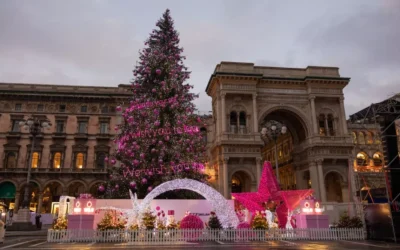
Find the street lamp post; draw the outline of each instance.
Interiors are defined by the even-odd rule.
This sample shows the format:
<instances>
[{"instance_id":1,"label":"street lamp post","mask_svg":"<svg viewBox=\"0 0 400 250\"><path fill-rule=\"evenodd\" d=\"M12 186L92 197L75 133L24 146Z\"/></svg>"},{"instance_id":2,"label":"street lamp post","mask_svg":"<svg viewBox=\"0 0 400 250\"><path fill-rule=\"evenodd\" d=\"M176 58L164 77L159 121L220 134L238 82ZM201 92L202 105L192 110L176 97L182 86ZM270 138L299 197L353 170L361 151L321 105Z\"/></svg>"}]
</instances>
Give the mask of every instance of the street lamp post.
<instances>
[{"instance_id":1,"label":"street lamp post","mask_svg":"<svg viewBox=\"0 0 400 250\"><path fill-rule=\"evenodd\" d=\"M45 120L34 117L31 117L26 120L19 121L19 125L23 127L25 129L29 129L29 133L32 135L32 139L31 150L29 156L29 160L27 176L27 183L24 192L24 198L22 203L22 207L29 210L30 206L30 184L31 178L32 160L34 152L35 142L36 137L40 134L42 129L45 128L49 128L51 125L50 121L46 119Z\"/></svg>"},{"instance_id":2,"label":"street lamp post","mask_svg":"<svg viewBox=\"0 0 400 250\"><path fill-rule=\"evenodd\" d=\"M261 135L265 138L266 137L271 137L274 142L275 159L276 173L277 180L279 183L279 166L278 159L277 140L279 136L279 135L284 134L287 132L287 127L276 122L269 122L271 123L266 126L268 127L263 127L261 131Z\"/></svg>"}]
</instances>

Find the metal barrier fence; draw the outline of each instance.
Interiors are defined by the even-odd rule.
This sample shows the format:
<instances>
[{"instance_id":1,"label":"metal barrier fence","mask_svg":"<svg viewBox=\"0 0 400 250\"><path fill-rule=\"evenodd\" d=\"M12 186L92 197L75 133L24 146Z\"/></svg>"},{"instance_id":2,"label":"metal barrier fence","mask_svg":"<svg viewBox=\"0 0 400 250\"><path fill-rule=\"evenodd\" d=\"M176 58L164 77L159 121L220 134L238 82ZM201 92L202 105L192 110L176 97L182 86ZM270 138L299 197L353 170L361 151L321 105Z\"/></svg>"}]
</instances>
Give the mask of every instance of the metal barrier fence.
<instances>
[{"instance_id":1,"label":"metal barrier fence","mask_svg":"<svg viewBox=\"0 0 400 250\"><path fill-rule=\"evenodd\" d=\"M322 240L326 241L333 240L365 240L365 233L363 228L337 228L323 229L312 228L308 229L276 229L264 230L242 229L223 229L219 230L213 229L185 229L163 230L108 230L104 231L92 230L48 230L47 242L101 242L108 243L123 242L141 244L173 244L190 241L194 242L199 241L257 241L280 240L308 240L317 241Z\"/></svg>"}]
</instances>

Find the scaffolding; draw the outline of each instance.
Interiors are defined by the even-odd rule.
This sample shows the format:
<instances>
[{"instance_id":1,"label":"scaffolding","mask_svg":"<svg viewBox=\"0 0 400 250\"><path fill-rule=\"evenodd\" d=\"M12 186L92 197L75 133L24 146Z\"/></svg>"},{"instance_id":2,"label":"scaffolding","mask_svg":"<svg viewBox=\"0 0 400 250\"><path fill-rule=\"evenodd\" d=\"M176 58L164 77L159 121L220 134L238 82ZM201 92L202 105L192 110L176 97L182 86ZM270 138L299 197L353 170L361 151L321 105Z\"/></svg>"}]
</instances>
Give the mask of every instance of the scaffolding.
<instances>
[{"instance_id":1,"label":"scaffolding","mask_svg":"<svg viewBox=\"0 0 400 250\"><path fill-rule=\"evenodd\" d=\"M392 192L390 175L391 171L400 171L400 169L391 167L394 162L399 159L399 153L397 156L390 158L387 152L386 140L390 137L396 137L398 145L399 147L399 138L397 133L391 134L388 133L388 129L400 118L400 93L384 101L379 103L372 104L368 107L350 116L350 122L354 124L358 124L367 130L371 127L367 125L373 124L377 131L375 131L373 141L379 140L382 142L379 147L381 152L384 154L383 165L381 172L355 172L356 189L360 192L360 199L364 200L368 198L374 202L374 195L369 191L373 188L382 188L382 182L384 182L384 187L386 190L386 195L388 202L395 206L397 211L396 199L399 199L400 193L394 194ZM366 187L370 188L367 190L361 190ZM367 191L361 194L361 191Z\"/></svg>"}]
</instances>

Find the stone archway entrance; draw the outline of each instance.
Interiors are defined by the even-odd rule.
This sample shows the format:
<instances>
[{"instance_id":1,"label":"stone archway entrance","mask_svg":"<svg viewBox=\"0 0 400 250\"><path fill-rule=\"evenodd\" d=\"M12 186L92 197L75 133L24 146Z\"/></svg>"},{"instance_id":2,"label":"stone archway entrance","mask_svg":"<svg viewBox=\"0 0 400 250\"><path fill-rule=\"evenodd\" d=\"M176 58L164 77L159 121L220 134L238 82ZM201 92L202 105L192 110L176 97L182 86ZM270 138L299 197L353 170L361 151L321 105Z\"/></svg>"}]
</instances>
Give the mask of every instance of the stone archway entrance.
<instances>
[{"instance_id":1,"label":"stone archway entrance","mask_svg":"<svg viewBox=\"0 0 400 250\"><path fill-rule=\"evenodd\" d=\"M233 173L231 180L231 193L237 193L246 192L250 192L251 190L251 178L246 172L242 171L237 171Z\"/></svg>"},{"instance_id":2,"label":"stone archway entrance","mask_svg":"<svg viewBox=\"0 0 400 250\"><path fill-rule=\"evenodd\" d=\"M329 202L343 202L343 194L342 190L343 182L342 178L339 173L335 172L329 172L325 177L325 184L326 188L327 200Z\"/></svg>"},{"instance_id":3,"label":"stone archway entrance","mask_svg":"<svg viewBox=\"0 0 400 250\"><path fill-rule=\"evenodd\" d=\"M309 174L302 174L302 178L296 177L296 171L294 165L294 149L308 138L309 131L309 127L306 119L290 108L282 108L273 108L266 111L260 120L260 130L265 129L267 130L266 135L262 137L264 144L262 151L263 161L270 161L274 169L274 173L276 173L276 162L278 163L279 169L279 177L278 181L282 190L304 189L308 187L305 183L310 181L303 178L309 176ZM275 138L271 128L274 124L277 128L276 131L279 131ZM287 129L285 133L281 133L281 129L284 125Z\"/></svg>"},{"instance_id":4,"label":"stone archway entrance","mask_svg":"<svg viewBox=\"0 0 400 250\"><path fill-rule=\"evenodd\" d=\"M195 180L187 179L178 179L166 182L165 182L158 186L149 193L143 200L140 205L139 214L143 214L144 211L149 207L152 200L161 194L165 192L180 189L190 190L200 194L207 200L210 202L214 209L216 214L219 218L223 227L225 228L232 227L236 228L239 223L239 221L234 209L220 193L211 187L203 183L199 182Z\"/></svg>"}]
</instances>

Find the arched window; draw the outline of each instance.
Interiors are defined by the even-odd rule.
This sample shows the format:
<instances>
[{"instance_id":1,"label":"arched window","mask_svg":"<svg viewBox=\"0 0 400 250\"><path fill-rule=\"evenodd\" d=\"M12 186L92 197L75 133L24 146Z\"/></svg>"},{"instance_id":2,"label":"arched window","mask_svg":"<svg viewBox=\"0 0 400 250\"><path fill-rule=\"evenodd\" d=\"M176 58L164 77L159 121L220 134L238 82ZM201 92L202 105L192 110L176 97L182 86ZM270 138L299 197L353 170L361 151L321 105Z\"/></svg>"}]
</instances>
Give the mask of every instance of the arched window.
<instances>
[{"instance_id":1,"label":"arched window","mask_svg":"<svg viewBox=\"0 0 400 250\"><path fill-rule=\"evenodd\" d=\"M357 134L354 132L352 132L353 143L356 144L357 144Z\"/></svg>"},{"instance_id":2,"label":"arched window","mask_svg":"<svg viewBox=\"0 0 400 250\"><path fill-rule=\"evenodd\" d=\"M55 154L54 152L53 163L53 168L59 169L60 167L61 169L61 165L62 155L60 152L56 152Z\"/></svg>"},{"instance_id":3,"label":"arched window","mask_svg":"<svg viewBox=\"0 0 400 250\"><path fill-rule=\"evenodd\" d=\"M319 114L318 120L319 130L319 134L322 136L326 136L325 120L325 117L322 113L320 116Z\"/></svg>"},{"instance_id":4,"label":"arched window","mask_svg":"<svg viewBox=\"0 0 400 250\"><path fill-rule=\"evenodd\" d=\"M237 123L237 113L234 111L233 110L230 114L230 132L232 133L236 133Z\"/></svg>"},{"instance_id":5,"label":"arched window","mask_svg":"<svg viewBox=\"0 0 400 250\"><path fill-rule=\"evenodd\" d=\"M375 166L382 166L383 162L381 154L377 153L376 152L373 156L374 167Z\"/></svg>"},{"instance_id":6,"label":"arched window","mask_svg":"<svg viewBox=\"0 0 400 250\"><path fill-rule=\"evenodd\" d=\"M105 167L105 162L106 154L102 152L98 153L97 152L96 159L96 167L100 169L104 169Z\"/></svg>"},{"instance_id":7,"label":"arched window","mask_svg":"<svg viewBox=\"0 0 400 250\"><path fill-rule=\"evenodd\" d=\"M246 126L246 114L243 110L241 113L240 111L239 118L239 122L240 126Z\"/></svg>"},{"instance_id":8,"label":"arched window","mask_svg":"<svg viewBox=\"0 0 400 250\"><path fill-rule=\"evenodd\" d=\"M327 120L328 129L329 133L330 136L334 136L335 135L334 126L334 118L332 114L329 114Z\"/></svg>"},{"instance_id":9,"label":"arched window","mask_svg":"<svg viewBox=\"0 0 400 250\"><path fill-rule=\"evenodd\" d=\"M366 154L362 152L361 152L357 154L357 165L360 166L368 166L368 158Z\"/></svg>"},{"instance_id":10,"label":"arched window","mask_svg":"<svg viewBox=\"0 0 400 250\"><path fill-rule=\"evenodd\" d=\"M240 132L241 134L245 134L246 132L246 113L243 111L239 113L239 124Z\"/></svg>"},{"instance_id":11,"label":"arched window","mask_svg":"<svg viewBox=\"0 0 400 250\"><path fill-rule=\"evenodd\" d=\"M366 143L369 144L373 144L373 133L369 132L367 132L366 135Z\"/></svg>"},{"instance_id":12,"label":"arched window","mask_svg":"<svg viewBox=\"0 0 400 250\"><path fill-rule=\"evenodd\" d=\"M363 132L359 132L358 136L358 140L359 144L365 144L365 136Z\"/></svg>"},{"instance_id":13,"label":"arched window","mask_svg":"<svg viewBox=\"0 0 400 250\"><path fill-rule=\"evenodd\" d=\"M17 164L17 154L14 152L8 152L6 156L6 168L16 168Z\"/></svg>"},{"instance_id":14,"label":"arched window","mask_svg":"<svg viewBox=\"0 0 400 250\"><path fill-rule=\"evenodd\" d=\"M38 152L34 152L32 155L32 160L31 167L34 168L38 168L39 160L39 154Z\"/></svg>"},{"instance_id":15,"label":"arched window","mask_svg":"<svg viewBox=\"0 0 400 250\"><path fill-rule=\"evenodd\" d=\"M84 164L84 155L83 153L79 153L76 155L75 166L77 168L82 169Z\"/></svg>"}]
</instances>

